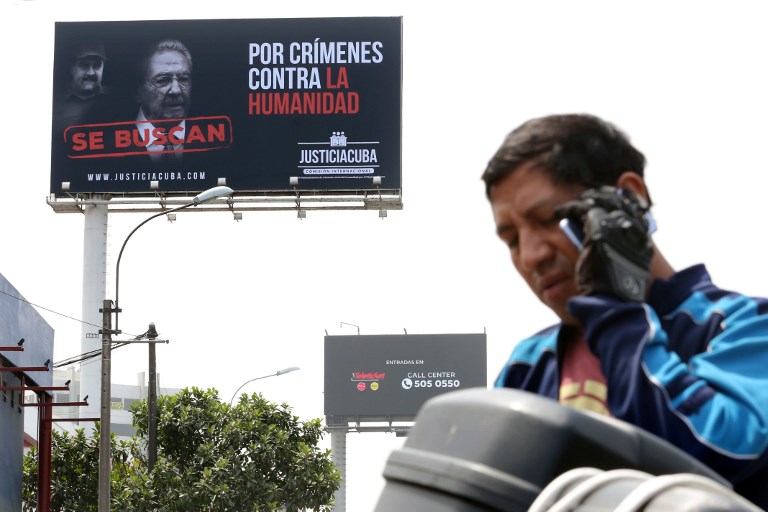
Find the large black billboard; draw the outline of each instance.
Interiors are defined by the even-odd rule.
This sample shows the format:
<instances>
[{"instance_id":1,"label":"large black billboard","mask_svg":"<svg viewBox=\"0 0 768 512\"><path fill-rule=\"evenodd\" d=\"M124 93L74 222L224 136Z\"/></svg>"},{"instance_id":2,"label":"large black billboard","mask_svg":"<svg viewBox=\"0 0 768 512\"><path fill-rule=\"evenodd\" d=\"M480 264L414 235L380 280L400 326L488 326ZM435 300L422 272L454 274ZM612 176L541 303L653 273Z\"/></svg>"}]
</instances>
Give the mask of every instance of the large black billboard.
<instances>
[{"instance_id":1,"label":"large black billboard","mask_svg":"<svg viewBox=\"0 0 768 512\"><path fill-rule=\"evenodd\" d=\"M121 193L136 195L198 191L223 183L239 192L401 190L402 17L373 17L359 18L185 20L110 22L57 22L55 28L54 83L50 193L60 198L75 193Z\"/></svg>"},{"instance_id":2,"label":"large black billboard","mask_svg":"<svg viewBox=\"0 0 768 512\"><path fill-rule=\"evenodd\" d=\"M487 386L487 342L485 334L433 334L405 335L368 335L326 336L324 340L324 414L328 417L339 417L331 423L343 423L354 418L358 421L411 420L426 400L443 393L460 389Z\"/></svg>"}]
</instances>

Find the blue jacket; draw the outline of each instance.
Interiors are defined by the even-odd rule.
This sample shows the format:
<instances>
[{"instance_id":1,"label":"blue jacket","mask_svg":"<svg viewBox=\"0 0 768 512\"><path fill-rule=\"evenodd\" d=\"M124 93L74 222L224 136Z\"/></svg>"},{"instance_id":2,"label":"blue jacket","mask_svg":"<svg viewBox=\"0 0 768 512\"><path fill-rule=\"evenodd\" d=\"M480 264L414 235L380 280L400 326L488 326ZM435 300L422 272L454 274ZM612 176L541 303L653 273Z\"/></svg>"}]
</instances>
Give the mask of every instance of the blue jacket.
<instances>
[{"instance_id":1,"label":"blue jacket","mask_svg":"<svg viewBox=\"0 0 768 512\"><path fill-rule=\"evenodd\" d=\"M582 324L587 344L599 359L608 387L607 406L613 416L638 426L663 438L707 464L733 483L735 490L768 511L768 299L755 299L717 288L702 264L677 273L668 281L658 280L653 283L646 303L628 303L607 295L577 296L569 301L569 313ZM559 386L558 337L568 336L571 331L558 324L520 342L495 382L495 386L522 389L557 399Z\"/></svg>"}]
</instances>

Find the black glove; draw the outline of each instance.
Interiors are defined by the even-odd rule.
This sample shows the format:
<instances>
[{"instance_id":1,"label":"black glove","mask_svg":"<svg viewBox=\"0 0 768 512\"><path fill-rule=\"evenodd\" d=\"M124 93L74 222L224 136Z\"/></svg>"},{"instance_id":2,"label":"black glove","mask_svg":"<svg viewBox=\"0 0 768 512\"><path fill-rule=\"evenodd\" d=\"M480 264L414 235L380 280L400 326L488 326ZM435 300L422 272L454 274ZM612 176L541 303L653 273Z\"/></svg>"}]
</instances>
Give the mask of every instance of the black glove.
<instances>
[{"instance_id":1,"label":"black glove","mask_svg":"<svg viewBox=\"0 0 768 512\"><path fill-rule=\"evenodd\" d=\"M653 248L648 232L648 221L644 215L648 209L647 203L629 190L605 186L598 189L587 190L578 199L564 204L555 211L557 218L569 218L584 226L584 248L576 264L576 276L579 292L586 295L600 292L613 294L626 301L640 302L644 300Z\"/></svg>"}]
</instances>

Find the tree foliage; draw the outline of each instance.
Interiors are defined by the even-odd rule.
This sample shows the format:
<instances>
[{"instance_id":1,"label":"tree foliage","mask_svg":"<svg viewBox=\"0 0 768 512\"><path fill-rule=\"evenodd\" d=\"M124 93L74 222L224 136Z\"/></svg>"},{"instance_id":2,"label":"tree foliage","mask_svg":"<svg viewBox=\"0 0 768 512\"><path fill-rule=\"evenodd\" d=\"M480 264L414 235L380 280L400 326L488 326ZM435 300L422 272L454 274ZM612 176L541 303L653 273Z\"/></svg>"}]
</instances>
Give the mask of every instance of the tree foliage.
<instances>
[{"instance_id":1,"label":"tree foliage","mask_svg":"<svg viewBox=\"0 0 768 512\"><path fill-rule=\"evenodd\" d=\"M188 512L263 511L312 509L319 511L330 510L333 495L340 485L340 476L332 462L329 450L320 450L318 444L325 432L319 419L304 421L293 415L288 405L271 403L258 394L242 395L238 404L233 406L220 402L217 391L188 388L178 394L158 397L158 459L152 472L148 473L144 449L147 437L147 402L135 403L132 410L137 437L127 443L117 443L113 449L112 496L113 509L137 512ZM96 511L96 498L98 459L98 436L89 438L80 430L76 436L54 433L52 484L52 511ZM36 457L30 453L25 459L25 505L33 506L36 481Z\"/></svg>"},{"instance_id":2,"label":"tree foliage","mask_svg":"<svg viewBox=\"0 0 768 512\"><path fill-rule=\"evenodd\" d=\"M100 429L97 423L92 436L86 436L84 429L79 429L73 434L66 432L52 431L51 493L51 511L61 511L96 512L98 508L98 474ZM37 469L38 451L34 446L25 456L23 463L24 467L22 494L24 511L35 511L37 506ZM112 467L111 484L114 493L115 483L128 473L131 462L138 454L134 443L119 441L112 435Z\"/></svg>"}]
</instances>

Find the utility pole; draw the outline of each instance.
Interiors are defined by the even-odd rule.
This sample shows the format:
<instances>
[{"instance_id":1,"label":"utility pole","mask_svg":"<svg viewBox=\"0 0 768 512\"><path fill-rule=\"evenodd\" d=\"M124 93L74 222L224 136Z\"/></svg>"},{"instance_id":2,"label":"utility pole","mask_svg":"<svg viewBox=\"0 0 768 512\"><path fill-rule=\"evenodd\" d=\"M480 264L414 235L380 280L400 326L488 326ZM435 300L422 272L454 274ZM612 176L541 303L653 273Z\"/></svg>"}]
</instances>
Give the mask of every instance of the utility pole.
<instances>
[{"instance_id":1,"label":"utility pole","mask_svg":"<svg viewBox=\"0 0 768 512\"><path fill-rule=\"evenodd\" d=\"M147 337L149 341L149 352L148 401L148 468L149 472L153 471L157 458L157 426L158 422L157 415L157 400L156 361L156 345L155 341L158 336L154 323L150 323L147 333Z\"/></svg>"},{"instance_id":2,"label":"utility pole","mask_svg":"<svg viewBox=\"0 0 768 512\"><path fill-rule=\"evenodd\" d=\"M98 489L98 512L110 512L110 484L111 462L111 362L112 326L111 315L113 311L111 299L104 299L102 309L102 329L100 330L102 341L101 368L100 435Z\"/></svg>"}]
</instances>

